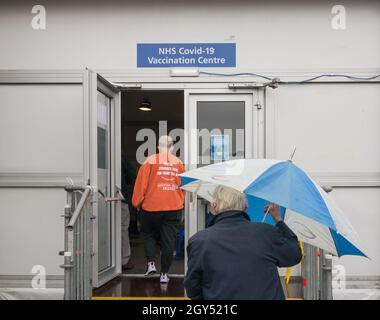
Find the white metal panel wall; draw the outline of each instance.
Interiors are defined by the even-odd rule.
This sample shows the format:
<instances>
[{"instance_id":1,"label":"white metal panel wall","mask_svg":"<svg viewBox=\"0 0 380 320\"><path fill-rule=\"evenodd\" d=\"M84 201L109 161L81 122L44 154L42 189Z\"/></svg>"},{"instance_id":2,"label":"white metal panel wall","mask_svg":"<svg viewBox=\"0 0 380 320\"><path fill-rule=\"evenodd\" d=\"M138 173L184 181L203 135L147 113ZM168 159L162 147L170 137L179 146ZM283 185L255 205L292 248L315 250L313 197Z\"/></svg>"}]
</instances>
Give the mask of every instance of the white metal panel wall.
<instances>
[{"instance_id":1,"label":"white metal panel wall","mask_svg":"<svg viewBox=\"0 0 380 320\"><path fill-rule=\"evenodd\" d=\"M84 137L83 84L49 84L35 83L33 84L0 84L0 229L0 275L31 275L34 264L44 266L48 275L59 275L64 273L59 267L63 260L57 253L63 249L63 209L65 204L66 194L62 187L66 183L66 177L72 177L76 181L82 182L84 162Z\"/></svg>"},{"instance_id":2,"label":"white metal panel wall","mask_svg":"<svg viewBox=\"0 0 380 320\"><path fill-rule=\"evenodd\" d=\"M362 276L379 276L380 270L380 252L379 248L380 240L380 234L379 230L380 222L380 188L336 188L331 194L347 215L358 233L363 243L364 247L368 249L368 254L371 260L353 256L345 256L335 260L333 265L344 265L347 275Z\"/></svg>"},{"instance_id":3,"label":"white metal panel wall","mask_svg":"<svg viewBox=\"0 0 380 320\"><path fill-rule=\"evenodd\" d=\"M380 265L380 253L379 249L380 237L379 229L380 221L380 128L379 124L380 114L380 84L307 84L282 86L277 89L267 91L267 156L279 159L287 159L295 145L297 149L294 159L295 163L313 174L320 183L336 186L331 194L342 208L359 234L368 253L372 260L356 257L345 257L337 260L334 264L341 264L345 266L347 275L358 275L362 276L379 275Z\"/></svg>"},{"instance_id":4,"label":"white metal panel wall","mask_svg":"<svg viewBox=\"0 0 380 320\"><path fill-rule=\"evenodd\" d=\"M136 42L214 42L233 41L237 43L237 67L242 70L256 70L261 69L272 70L277 73L285 69L293 71L316 69L351 69L380 68L380 38L377 33L380 28L380 1L367 1L343 0L336 3L326 0L303 1L299 0L268 0L250 1L246 0L230 1L225 0L197 1L152 1L148 0L132 1L77 1L73 0L46 2L46 30L39 31L33 30L31 26L33 2L2 0L0 6L0 35L1 51L0 68L20 69L31 68L79 68L90 67L94 69L128 69L136 67ZM334 4L345 5L347 17L347 30L334 30L331 26L332 15L331 10Z\"/></svg>"},{"instance_id":5,"label":"white metal panel wall","mask_svg":"<svg viewBox=\"0 0 380 320\"><path fill-rule=\"evenodd\" d=\"M77 174L83 172L83 106L83 86L72 84L30 84L14 85L0 85L0 172L37 172L51 173L64 172Z\"/></svg>"},{"instance_id":6,"label":"white metal panel wall","mask_svg":"<svg viewBox=\"0 0 380 320\"><path fill-rule=\"evenodd\" d=\"M63 218L59 216L63 213L63 208L65 204L65 192L61 189L50 189L30 188L26 189L16 188L5 189L0 187L0 201L1 205L0 214L0 250L1 254L0 263L0 275L32 275L32 268L36 265L40 265L44 267L48 275L59 275L63 274L63 269L58 268L63 262L63 258L58 255L58 251L63 250Z\"/></svg>"},{"instance_id":7,"label":"white metal panel wall","mask_svg":"<svg viewBox=\"0 0 380 320\"><path fill-rule=\"evenodd\" d=\"M281 86L275 90L269 90L268 94L273 96L272 104L267 107L274 107L274 112L271 116L275 117L276 124L268 134L276 136L272 146L272 154L278 158L288 158L295 145L297 149L294 160L309 172L336 173L380 173L380 146L379 142L380 132L380 84L330 84L314 84Z\"/></svg>"}]
</instances>

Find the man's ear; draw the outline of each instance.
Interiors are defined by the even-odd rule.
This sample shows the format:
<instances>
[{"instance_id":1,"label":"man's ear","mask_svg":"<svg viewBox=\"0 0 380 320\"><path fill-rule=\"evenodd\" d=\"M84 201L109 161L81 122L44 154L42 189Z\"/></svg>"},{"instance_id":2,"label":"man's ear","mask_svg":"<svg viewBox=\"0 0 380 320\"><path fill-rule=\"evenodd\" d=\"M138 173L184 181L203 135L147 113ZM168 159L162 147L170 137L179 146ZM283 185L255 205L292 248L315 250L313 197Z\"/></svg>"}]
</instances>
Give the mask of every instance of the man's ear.
<instances>
[{"instance_id":1,"label":"man's ear","mask_svg":"<svg viewBox=\"0 0 380 320\"><path fill-rule=\"evenodd\" d=\"M211 207L216 214L217 212L217 205L215 201L212 201L211 203Z\"/></svg>"}]
</instances>

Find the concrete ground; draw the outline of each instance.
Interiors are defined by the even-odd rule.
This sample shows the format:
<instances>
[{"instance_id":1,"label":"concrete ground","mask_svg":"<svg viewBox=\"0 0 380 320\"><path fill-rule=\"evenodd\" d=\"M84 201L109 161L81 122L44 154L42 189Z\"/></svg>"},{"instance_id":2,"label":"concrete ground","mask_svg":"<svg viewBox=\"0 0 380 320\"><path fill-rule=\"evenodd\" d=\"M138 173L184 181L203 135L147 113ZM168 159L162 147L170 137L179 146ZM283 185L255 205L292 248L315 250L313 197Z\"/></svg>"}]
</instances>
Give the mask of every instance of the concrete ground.
<instances>
[{"instance_id":1,"label":"concrete ground","mask_svg":"<svg viewBox=\"0 0 380 320\"><path fill-rule=\"evenodd\" d=\"M0 300L62 300L63 298L64 292L63 288L40 289L26 288L0 288Z\"/></svg>"},{"instance_id":2,"label":"concrete ground","mask_svg":"<svg viewBox=\"0 0 380 320\"><path fill-rule=\"evenodd\" d=\"M135 268L128 270L123 270L123 275L115 279L98 289L94 290L94 296L103 297L171 297L185 297L183 282L184 264L184 258L174 260L170 273L172 276L171 281L166 286L159 283L158 275L148 278L140 276L145 273L146 263L144 255L143 242L140 236L131 239L132 251L132 255L131 260ZM0 288L0 300L59 300L63 299L63 288L38 289L26 288ZM334 288L333 292L333 296L335 300L380 300L380 284L376 282L363 284L356 281L358 288L351 284L347 285L345 289ZM300 279L293 278L287 288L284 288L287 298L296 299L302 297L302 288ZM360 289L360 285L366 287L372 289ZM159 257L157 263L158 271L160 264ZM159 254L159 246L157 251Z\"/></svg>"},{"instance_id":3,"label":"concrete ground","mask_svg":"<svg viewBox=\"0 0 380 320\"><path fill-rule=\"evenodd\" d=\"M333 294L334 300L380 300L380 289L335 289L337 290L333 290Z\"/></svg>"},{"instance_id":4,"label":"concrete ground","mask_svg":"<svg viewBox=\"0 0 380 320\"><path fill-rule=\"evenodd\" d=\"M132 296L130 290L134 288L136 296L166 296L170 297L181 296L183 293L183 287L181 284L181 278L172 279L171 285L165 288L165 286L160 286L157 278L152 278L145 280L146 290L139 292L140 288L136 288L135 285L123 285L127 280L122 278L116 279L107 286L107 285L96 293L101 296L122 296L126 295ZM58 288L46 289L18 288L0 288L0 300L63 300L63 289ZM380 289L334 289L333 294L335 300L380 300ZM135 278L135 284L139 281ZM115 290L116 287L120 290Z\"/></svg>"}]
</instances>

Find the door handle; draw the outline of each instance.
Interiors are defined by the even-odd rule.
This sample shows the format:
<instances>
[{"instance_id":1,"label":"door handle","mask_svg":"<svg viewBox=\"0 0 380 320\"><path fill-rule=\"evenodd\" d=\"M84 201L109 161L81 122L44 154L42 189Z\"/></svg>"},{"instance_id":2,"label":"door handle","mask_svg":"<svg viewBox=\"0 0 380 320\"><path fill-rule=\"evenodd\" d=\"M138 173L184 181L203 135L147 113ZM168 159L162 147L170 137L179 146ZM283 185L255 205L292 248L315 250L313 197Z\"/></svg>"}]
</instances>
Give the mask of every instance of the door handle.
<instances>
[{"instance_id":1,"label":"door handle","mask_svg":"<svg viewBox=\"0 0 380 320\"><path fill-rule=\"evenodd\" d=\"M116 192L117 196L118 194L121 201L125 201L125 198L122 192L122 191L121 187L117 184L115 186L117 190Z\"/></svg>"},{"instance_id":2,"label":"door handle","mask_svg":"<svg viewBox=\"0 0 380 320\"><path fill-rule=\"evenodd\" d=\"M120 188L117 184L116 186L117 189L116 194L118 196L112 197L107 197L104 193L103 191L99 190L98 191L99 194L103 197L106 202L110 202L125 201L125 199L122 193L121 192Z\"/></svg>"}]
</instances>

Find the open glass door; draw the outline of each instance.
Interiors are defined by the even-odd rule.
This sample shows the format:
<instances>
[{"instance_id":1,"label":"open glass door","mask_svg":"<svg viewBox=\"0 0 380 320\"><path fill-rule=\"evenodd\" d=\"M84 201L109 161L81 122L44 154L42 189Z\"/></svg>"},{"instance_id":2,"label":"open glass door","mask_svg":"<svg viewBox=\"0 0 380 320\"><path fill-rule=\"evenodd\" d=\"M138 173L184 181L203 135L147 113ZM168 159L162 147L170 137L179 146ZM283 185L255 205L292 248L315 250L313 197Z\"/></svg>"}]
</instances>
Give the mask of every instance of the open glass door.
<instances>
[{"instance_id":1,"label":"open glass door","mask_svg":"<svg viewBox=\"0 0 380 320\"><path fill-rule=\"evenodd\" d=\"M93 203L94 216L93 231L93 270L92 283L93 287L99 287L117 276L121 273L121 200L122 196L120 192L121 180L120 155L120 93L113 85L95 72L89 71L90 115L90 178L91 185L95 187Z\"/></svg>"},{"instance_id":2,"label":"open glass door","mask_svg":"<svg viewBox=\"0 0 380 320\"><path fill-rule=\"evenodd\" d=\"M205 165L211 164L220 161L245 158L252 158L257 156L255 139L257 139L257 110L253 106L253 94L249 93L245 94L241 93L224 93L210 94L190 93L189 95L187 116L189 128L188 149L188 157L189 169L193 169ZM207 215L210 211L210 207L208 202L200 197L194 198L192 194L187 194L186 217L187 230L186 235L186 240L198 231L204 229L206 225Z\"/></svg>"}]
</instances>

